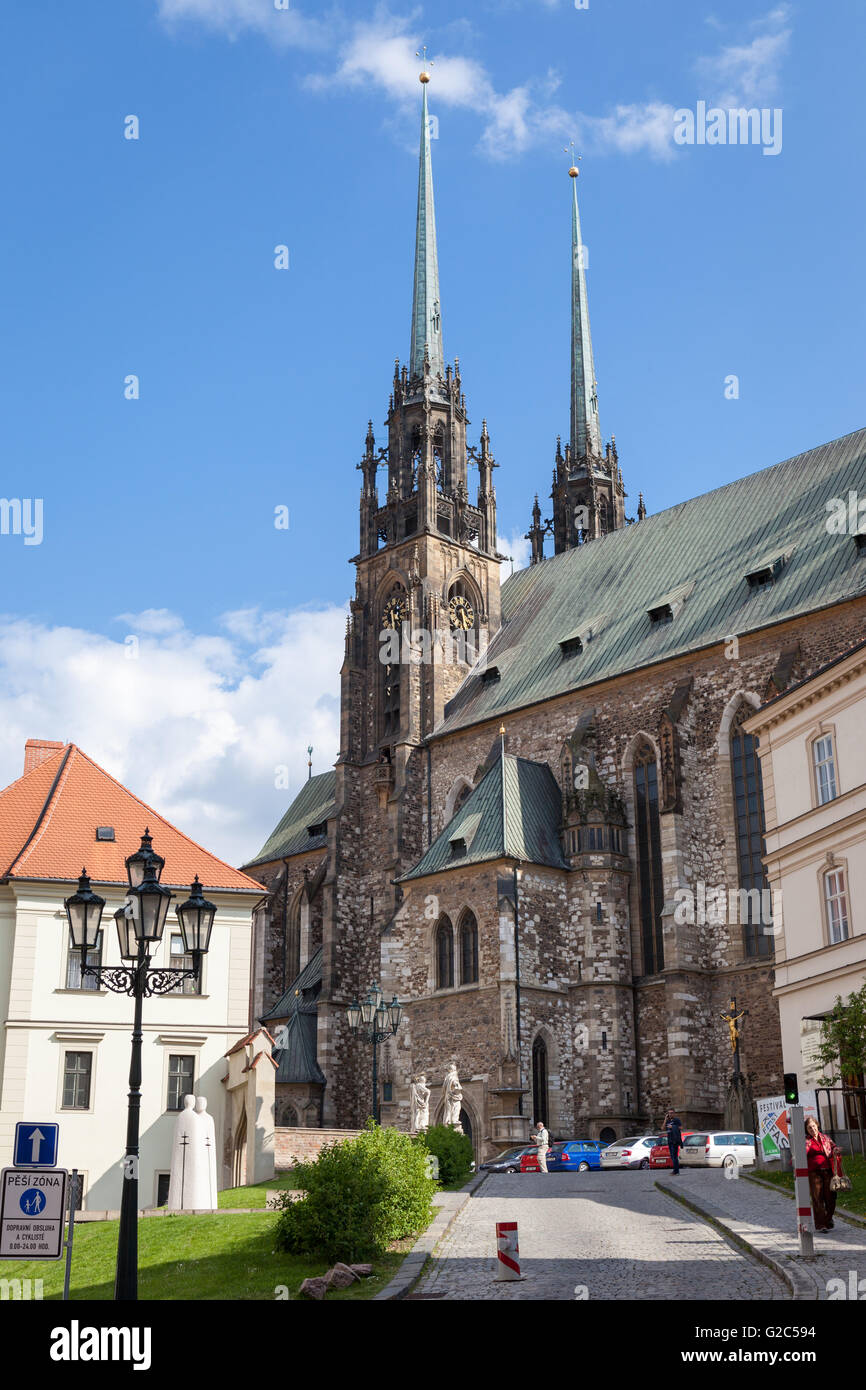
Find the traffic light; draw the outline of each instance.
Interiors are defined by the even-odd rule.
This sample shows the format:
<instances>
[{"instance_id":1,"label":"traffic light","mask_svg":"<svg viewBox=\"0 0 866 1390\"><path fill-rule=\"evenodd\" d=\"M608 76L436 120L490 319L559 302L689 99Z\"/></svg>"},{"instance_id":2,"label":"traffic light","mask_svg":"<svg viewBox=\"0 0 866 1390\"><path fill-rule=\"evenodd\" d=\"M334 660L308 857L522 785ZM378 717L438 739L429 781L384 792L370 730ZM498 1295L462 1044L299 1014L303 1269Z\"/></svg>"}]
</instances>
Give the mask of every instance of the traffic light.
<instances>
[{"instance_id":1,"label":"traffic light","mask_svg":"<svg viewBox=\"0 0 866 1390\"><path fill-rule=\"evenodd\" d=\"M784 1073L784 1090L786 1103L790 1105L795 1105L799 1103L798 1077L796 1073Z\"/></svg>"}]
</instances>

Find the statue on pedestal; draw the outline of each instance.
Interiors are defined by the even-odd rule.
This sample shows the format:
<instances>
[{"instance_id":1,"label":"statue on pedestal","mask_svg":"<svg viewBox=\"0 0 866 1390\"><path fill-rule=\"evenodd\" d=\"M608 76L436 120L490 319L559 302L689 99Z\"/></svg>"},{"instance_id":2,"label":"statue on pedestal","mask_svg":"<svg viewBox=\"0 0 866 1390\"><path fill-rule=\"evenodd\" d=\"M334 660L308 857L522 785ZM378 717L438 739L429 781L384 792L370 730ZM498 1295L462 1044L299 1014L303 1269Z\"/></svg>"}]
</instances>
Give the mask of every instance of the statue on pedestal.
<instances>
[{"instance_id":1,"label":"statue on pedestal","mask_svg":"<svg viewBox=\"0 0 866 1390\"><path fill-rule=\"evenodd\" d=\"M462 1087L458 1078L456 1061L452 1061L447 1069L443 1086L443 1116L442 1123L452 1127L459 1133L463 1133L460 1117L463 1097Z\"/></svg>"},{"instance_id":2,"label":"statue on pedestal","mask_svg":"<svg viewBox=\"0 0 866 1390\"><path fill-rule=\"evenodd\" d=\"M411 1130L418 1132L426 1130L429 1126L429 1104L431 1092L426 1083L426 1075L420 1074L413 1078L410 1088L411 1102Z\"/></svg>"},{"instance_id":3,"label":"statue on pedestal","mask_svg":"<svg viewBox=\"0 0 866 1390\"><path fill-rule=\"evenodd\" d=\"M217 1210L216 1150L214 1121L206 1112L207 1099L186 1094L175 1125L167 1206L169 1210Z\"/></svg>"}]
</instances>

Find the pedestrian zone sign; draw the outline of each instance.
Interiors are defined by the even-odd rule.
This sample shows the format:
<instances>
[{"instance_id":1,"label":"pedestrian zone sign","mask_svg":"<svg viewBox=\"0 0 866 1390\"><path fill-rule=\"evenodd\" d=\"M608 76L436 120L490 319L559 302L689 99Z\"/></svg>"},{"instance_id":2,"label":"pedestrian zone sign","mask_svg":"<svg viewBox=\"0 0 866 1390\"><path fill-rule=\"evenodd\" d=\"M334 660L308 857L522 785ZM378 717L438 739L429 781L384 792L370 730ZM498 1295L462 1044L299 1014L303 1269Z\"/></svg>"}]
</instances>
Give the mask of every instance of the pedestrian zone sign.
<instances>
[{"instance_id":1,"label":"pedestrian zone sign","mask_svg":"<svg viewBox=\"0 0 866 1390\"><path fill-rule=\"evenodd\" d=\"M57 1162L59 1133L59 1124L47 1122L38 1123L30 1122L20 1122L16 1124L13 1163L15 1167L35 1167L53 1168Z\"/></svg>"},{"instance_id":2,"label":"pedestrian zone sign","mask_svg":"<svg viewBox=\"0 0 866 1390\"><path fill-rule=\"evenodd\" d=\"M64 1169L29 1171L7 1168L0 1175L0 1259L56 1260L61 1257L63 1248L68 1172Z\"/></svg>"}]
</instances>

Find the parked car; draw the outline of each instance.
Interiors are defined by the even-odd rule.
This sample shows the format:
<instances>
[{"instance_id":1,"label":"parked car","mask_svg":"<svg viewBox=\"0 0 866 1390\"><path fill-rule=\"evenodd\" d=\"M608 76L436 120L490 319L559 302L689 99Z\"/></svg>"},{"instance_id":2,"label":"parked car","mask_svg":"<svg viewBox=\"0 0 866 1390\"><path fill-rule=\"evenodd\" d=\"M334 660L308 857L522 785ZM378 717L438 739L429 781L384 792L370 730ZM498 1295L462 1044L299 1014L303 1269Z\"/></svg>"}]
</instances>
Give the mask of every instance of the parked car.
<instances>
[{"instance_id":1,"label":"parked car","mask_svg":"<svg viewBox=\"0 0 866 1390\"><path fill-rule=\"evenodd\" d=\"M520 1169L521 1173L530 1172L540 1172L541 1170L538 1162L536 1146L522 1152L520 1160Z\"/></svg>"},{"instance_id":2,"label":"parked car","mask_svg":"<svg viewBox=\"0 0 866 1390\"><path fill-rule=\"evenodd\" d=\"M691 1133L685 1140L680 1155L680 1163L684 1166L717 1167L752 1166L756 1161L754 1134L747 1132L719 1131L711 1132Z\"/></svg>"},{"instance_id":3,"label":"parked car","mask_svg":"<svg viewBox=\"0 0 866 1390\"><path fill-rule=\"evenodd\" d=\"M601 1167L600 1156L602 1151L606 1146L602 1140L570 1140L553 1144L547 1152L547 1162L549 1171L581 1171L596 1170Z\"/></svg>"},{"instance_id":4,"label":"parked car","mask_svg":"<svg viewBox=\"0 0 866 1390\"><path fill-rule=\"evenodd\" d=\"M520 1171L520 1162L521 1156L529 1152L535 1153L535 1148L529 1149L524 1144L504 1151L494 1158L480 1165L480 1171L503 1173L516 1173Z\"/></svg>"},{"instance_id":5,"label":"parked car","mask_svg":"<svg viewBox=\"0 0 866 1390\"><path fill-rule=\"evenodd\" d=\"M622 1139L602 1150L601 1157L601 1165L602 1169L615 1168L649 1168L651 1150L658 1142L658 1134L652 1134Z\"/></svg>"},{"instance_id":6,"label":"parked car","mask_svg":"<svg viewBox=\"0 0 866 1390\"><path fill-rule=\"evenodd\" d=\"M657 1142L651 1150L649 1166L652 1169L672 1169L672 1163L666 1134L661 1134L658 1138ZM683 1131L683 1141L694 1132L688 1131ZM682 1160L682 1150L680 1156Z\"/></svg>"}]
</instances>

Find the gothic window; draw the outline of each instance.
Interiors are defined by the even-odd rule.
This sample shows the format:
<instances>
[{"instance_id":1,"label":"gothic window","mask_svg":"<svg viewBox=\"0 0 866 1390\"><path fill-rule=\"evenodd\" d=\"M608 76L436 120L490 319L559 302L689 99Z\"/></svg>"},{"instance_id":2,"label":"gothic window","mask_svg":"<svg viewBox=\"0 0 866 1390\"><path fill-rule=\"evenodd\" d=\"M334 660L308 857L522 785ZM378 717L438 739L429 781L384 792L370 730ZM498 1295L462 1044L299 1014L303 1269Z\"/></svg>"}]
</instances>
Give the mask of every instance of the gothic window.
<instances>
[{"instance_id":1,"label":"gothic window","mask_svg":"<svg viewBox=\"0 0 866 1390\"><path fill-rule=\"evenodd\" d=\"M543 1039L539 1036L533 1041L532 1052L532 1071L533 1121L541 1121L547 1126L548 1118L548 1065L547 1048Z\"/></svg>"},{"instance_id":2,"label":"gothic window","mask_svg":"<svg viewBox=\"0 0 866 1390\"><path fill-rule=\"evenodd\" d=\"M477 921L473 913L467 909L461 920L460 931L461 984L478 983L478 932Z\"/></svg>"},{"instance_id":3,"label":"gothic window","mask_svg":"<svg viewBox=\"0 0 866 1390\"><path fill-rule=\"evenodd\" d=\"M662 926L663 890L657 769L655 751L645 742L639 746L634 759L635 832L637 845L639 902L644 974L650 975L659 972L664 965Z\"/></svg>"},{"instance_id":4,"label":"gothic window","mask_svg":"<svg viewBox=\"0 0 866 1390\"><path fill-rule=\"evenodd\" d=\"M452 988L454 983L454 946L452 925L448 916L443 916L438 924L436 934L436 989L445 989Z\"/></svg>"},{"instance_id":5,"label":"gothic window","mask_svg":"<svg viewBox=\"0 0 866 1390\"><path fill-rule=\"evenodd\" d=\"M609 529L609 521L607 500L603 498L600 500L598 510L600 535L606 535Z\"/></svg>"},{"instance_id":6,"label":"gothic window","mask_svg":"<svg viewBox=\"0 0 866 1390\"><path fill-rule=\"evenodd\" d=\"M437 490L446 491L448 481L445 470L444 428L440 422L435 428L433 438L433 456Z\"/></svg>"},{"instance_id":7,"label":"gothic window","mask_svg":"<svg viewBox=\"0 0 866 1390\"><path fill-rule=\"evenodd\" d=\"M421 461L422 454L421 443L421 432L420 428L417 424L413 427L411 439L411 487L412 491L417 490L418 484L418 472Z\"/></svg>"},{"instance_id":8,"label":"gothic window","mask_svg":"<svg viewBox=\"0 0 866 1390\"><path fill-rule=\"evenodd\" d=\"M383 604L381 614L381 630L386 635L379 645L381 694L382 738L386 739L399 733L401 719L400 698L401 667L400 652L402 626L409 613L405 591L398 585L389 595Z\"/></svg>"},{"instance_id":9,"label":"gothic window","mask_svg":"<svg viewBox=\"0 0 866 1390\"><path fill-rule=\"evenodd\" d=\"M298 1127L299 1123L297 1113L293 1105L283 1098L277 1098L275 1105L275 1123L277 1127Z\"/></svg>"},{"instance_id":10,"label":"gothic window","mask_svg":"<svg viewBox=\"0 0 866 1390\"><path fill-rule=\"evenodd\" d=\"M457 812L467 800L473 789L470 783L465 783L459 792L455 800L452 815L456 815Z\"/></svg>"},{"instance_id":11,"label":"gothic window","mask_svg":"<svg viewBox=\"0 0 866 1390\"><path fill-rule=\"evenodd\" d=\"M285 951L286 955L285 972L285 978L288 983L297 978L300 972L300 936L301 894L298 894L294 903L288 905L286 914L285 935ZM288 882L285 889L288 898Z\"/></svg>"},{"instance_id":12,"label":"gothic window","mask_svg":"<svg viewBox=\"0 0 866 1390\"><path fill-rule=\"evenodd\" d=\"M764 821L761 773L755 738L743 729L742 724L754 711L747 705L742 703L732 723L730 735L739 885L746 892L739 895L740 899L745 953L746 957L769 956L773 954L772 922L762 922L762 907L769 898L767 878L761 857L763 851Z\"/></svg>"}]
</instances>

